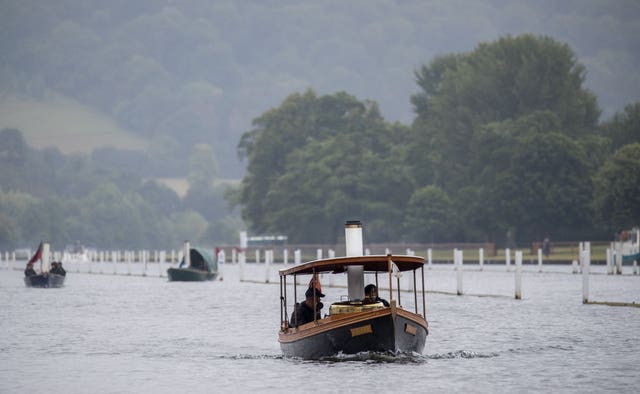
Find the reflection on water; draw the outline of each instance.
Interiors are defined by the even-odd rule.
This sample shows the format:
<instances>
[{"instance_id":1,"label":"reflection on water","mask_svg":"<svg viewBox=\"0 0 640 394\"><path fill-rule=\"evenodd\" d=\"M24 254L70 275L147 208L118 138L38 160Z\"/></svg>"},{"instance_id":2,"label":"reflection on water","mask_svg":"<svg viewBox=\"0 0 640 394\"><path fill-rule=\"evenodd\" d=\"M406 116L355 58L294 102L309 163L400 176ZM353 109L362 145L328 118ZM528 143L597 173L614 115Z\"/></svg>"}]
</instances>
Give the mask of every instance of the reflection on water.
<instances>
[{"instance_id":1,"label":"reflection on water","mask_svg":"<svg viewBox=\"0 0 640 394\"><path fill-rule=\"evenodd\" d=\"M223 266L225 281L194 283L167 282L166 278L69 273L64 289L25 289L20 272L0 270L0 393L37 391L79 393L93 392L196 393L252 391L263 392L328 392L365 392L388 390L403 392L444 392L461 391L484 392L526 391L563 392L636 392L640 382L636 369L640 347L636 332L640 324L640 309L587 305L581 303L581 276L562 273L527 273L523 278L524 301L517 301L508 296L513 288L513 275L502 272L465 273L465 289L471 293L499 294L503 297L460 297L428 293L427 318L430 328L423 354L398 354L371 352L330 357L315 362L283 357L276 339L280 315L277 284L239 283L237 266ZM640 276L614 277L602 275L592 277L591 288L595 298L631 301L640 297ZM455 286L455 273L448 271L426 271L427 287L447 291ZM339 299L345 290L322 283L327 299ZM247 266L245 274L264 279L264 268ZM412 308L412 297L406 297L404 308Z\"/></svg>"}]
</instances>

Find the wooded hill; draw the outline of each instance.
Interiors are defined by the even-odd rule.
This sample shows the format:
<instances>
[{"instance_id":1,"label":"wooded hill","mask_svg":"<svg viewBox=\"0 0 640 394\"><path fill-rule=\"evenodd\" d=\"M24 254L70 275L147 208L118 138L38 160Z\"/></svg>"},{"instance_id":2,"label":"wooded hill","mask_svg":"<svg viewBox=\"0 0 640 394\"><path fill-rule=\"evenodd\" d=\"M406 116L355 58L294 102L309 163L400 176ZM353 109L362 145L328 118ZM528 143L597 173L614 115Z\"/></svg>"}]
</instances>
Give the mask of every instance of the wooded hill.
<instances>
[{"instance_id":1,"label":"wooded hill","mask_svg":"<svg viewBox=\"0 0 640 394\"><path fill-rule=\"evenodd\" d=\"M507 232L520 239L538 239L548 234L555 239L606 238L638 218L636 152L640 79L638 42L640 7L636 1L512 1L492 0L439 2L409 1L204 1L175 2L165 1L108 2L68 0L56 2L25 0L0 2L0 105L16 98L47 103L62 97L114 120L117 141L80 156L67 156L54 149L34 149L24 142L31 132L0 121L3 136L0 151L0 246L34 244L43 238L69 244L77 239L97 247L164 247L187 238L212 244L229 240L244 225L253 233L286 233L294 241L333 242L347 217L366 221L372 241L441 240L502 242ZM191 187L182 199L153 178L189 178ZM242 188L224 190L219 179L244 177ZM231 205L242 208L244 224L223 201L223 192Z\"/></svg>"}]
</instances>

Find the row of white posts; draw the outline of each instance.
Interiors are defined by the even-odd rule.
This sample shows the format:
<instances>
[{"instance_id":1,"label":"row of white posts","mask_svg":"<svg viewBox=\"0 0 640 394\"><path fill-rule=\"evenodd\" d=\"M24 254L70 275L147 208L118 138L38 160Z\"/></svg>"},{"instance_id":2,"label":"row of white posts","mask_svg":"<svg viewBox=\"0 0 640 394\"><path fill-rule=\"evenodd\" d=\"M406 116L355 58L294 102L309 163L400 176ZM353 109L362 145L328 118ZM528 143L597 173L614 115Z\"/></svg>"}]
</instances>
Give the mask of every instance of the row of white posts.
<instances>
[{"instance_id":1,"label":"row of white posts","mask_svg":"<svg viewBox=\"0 0 640 394\"><path fill-rule=\"evenodd\" d=\"M579 245L579 258L580 262L579 266L583 276L583 301L587 303L589 288L589 278L591 254L589 242L581 242ZM514 256L514 263L515 267L514 274L514 297L519 300L522 299L522 277L523 255L523 251L515 251ZM456 272L456 294L463 295L463 266L464 258L462 250L454 249L454 269ZM264 255L265 271L265 283L269 283L271 265L274 263L274 257L273 250L266 250ZM507 272L511 272L511 249L505 249L505 264ZM607 265L609 274L613 274L614 272L610 249L607 249ZM537 259L538 272L542 272L543 266L542 250L538 248ZM432 249L427 249L427 268L432 269L433 262L432 253ZM482 271L484 267L484 251L481 247L479 250L479 269ZM244 253L240 253L241 257L238 261L241 263L240 272L240 281L245 281L242 265L246 260L244 257ZM300 254L300 250L294 251L295 259L295 264L301 264ZM573 261L573 273L578 273L578 261ZM323 259L323 254L322 249L318 249L316 259ZM284 263L288 264L288 251L284 250ZM260 252L256 250L256 257L255 262L260 264ZM336 257L333 250L328 250L328 258ZM414 251L407 249L406 255L415 255ZM634 274L638 274L636 262L634 263ZM618 265L621 273L621 259L618 259ZM391 253L387 249L384 253ZM369 254L366 249L364 254ZM331 282L332 275L328 278ZM235 255L232 261L235 262ZM330 281L329 286L333 286Z\"/></svg>"},{"instance_id":2,"label":"row of white posts","mask_svg":"<svg viewBox=\"0 0 640 394\"><path fill-rule=\"evenodd\" d=\"M164 264L177 264L182 258L184 252L172 250L168 255L166 251L154 251L153 256L149 250L142 250L140 251L97 251L88 255L80 255L57 252L51 254L52 258L43 254L42 259L48 263L50 261L60 261L67 265L64 268L68 271L74 271L79 273L81 266L86 267L86 271L81 271L84 273L97 274L113 274L151 276L150 267L152 262L157 264L157 275L161 277L166 275ZM13 270L17 269L21 270L25 267L20 267L16 268L16 257L15 252L5 252L4 260L6 269ZM118 268L119 264L126 264L126 272L121 272ZM132 270L133 266L140 267L141 269ZM48 267L48 264L43 264L44 268Z\"/></svg>"},{"instance_id":3,"label":"row of white posts","mask_svg":"<svg viewBox=\"0 0 640 394\"><path fill-rule=\"evenodd\" d=\"M463 263L464 259L462 250L454 249L454 268L456 271L456 281L457 289L456 291L457 295L463 295ZM515 254L515 298L518 299L522 299L522 282L521 278L522 274L522 251L516 251ZM479 259L480 270L483 270L483 250L480 248ZM509 271L510 259L510 252L507 248L506 259L507 272ZM429 261L429 268L431 264L431 250L428 251Z\"/></svg>"}]
</instances>

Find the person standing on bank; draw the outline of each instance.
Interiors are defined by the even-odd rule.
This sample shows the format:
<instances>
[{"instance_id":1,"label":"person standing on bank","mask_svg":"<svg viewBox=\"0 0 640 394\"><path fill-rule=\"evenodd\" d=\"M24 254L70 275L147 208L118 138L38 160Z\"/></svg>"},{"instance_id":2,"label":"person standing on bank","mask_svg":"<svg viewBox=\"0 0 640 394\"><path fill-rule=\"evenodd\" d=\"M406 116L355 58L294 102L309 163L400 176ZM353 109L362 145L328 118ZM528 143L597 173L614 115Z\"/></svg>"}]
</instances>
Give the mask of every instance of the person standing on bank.
<instances>
[{"instance_id":1,"label":"person standing on bank","mask_svg":"<svg viewBox=\"0 0 640 394\"><path fill-rule=\"evenodd\" d=\"M326 296L316 287L309 287L305 293L306 300L300 303L296 303L295 309L291 316L290 323L290 327L295 327L320 319L321 317L320 311L323 307L323 303L318 299ZM315 317L314 314L314 304L315 306Z\"/></svg>"}]
</instances>

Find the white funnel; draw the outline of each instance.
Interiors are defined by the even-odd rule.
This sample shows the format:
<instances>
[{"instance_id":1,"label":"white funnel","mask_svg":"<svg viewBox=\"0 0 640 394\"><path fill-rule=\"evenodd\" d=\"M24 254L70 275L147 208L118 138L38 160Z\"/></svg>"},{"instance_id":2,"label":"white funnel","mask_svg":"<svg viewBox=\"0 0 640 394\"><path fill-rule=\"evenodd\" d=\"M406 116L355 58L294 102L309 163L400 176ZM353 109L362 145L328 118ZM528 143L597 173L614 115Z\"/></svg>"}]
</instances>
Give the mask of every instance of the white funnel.
<instances>
[{"instance_id":1,"label":"white funnel","mask_svg":"<svg viewBox=\"0 0 640 394\"><path fill-rule=\"evenodd\" d=\"M363 247L362 226L360 221L346 221L345 226L346 257L358 256L363 256ZM348 294L349 300L362 300L364 297L364 271L363 266L350 266L347 268L348 282Z\"/></svg>"}]
</instances>

